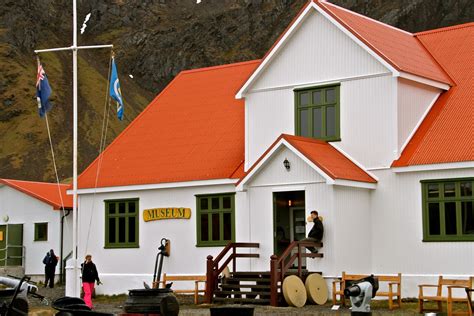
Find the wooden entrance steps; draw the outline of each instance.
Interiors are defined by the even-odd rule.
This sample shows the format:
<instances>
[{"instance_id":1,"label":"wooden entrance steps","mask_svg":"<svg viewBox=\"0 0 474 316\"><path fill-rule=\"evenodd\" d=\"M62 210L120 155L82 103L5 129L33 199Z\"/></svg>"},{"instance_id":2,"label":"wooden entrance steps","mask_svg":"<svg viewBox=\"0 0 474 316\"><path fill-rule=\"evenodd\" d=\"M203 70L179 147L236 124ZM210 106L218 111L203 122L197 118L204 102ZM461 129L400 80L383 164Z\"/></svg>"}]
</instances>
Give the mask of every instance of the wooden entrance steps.
<instances>
[{"instance_id":1,"label":"wooden entrance steps","mask_svg":"<svg viewBox=\"0 0 474 316\"><path fill-rule=\"evenodd\" d=\"M213 301L228 304L239 304L243 303L254 304L270 304L270 272L234 272L227 278L222 278L217 290L214 293L214 297Z\"/></svg>"}]
</instances>

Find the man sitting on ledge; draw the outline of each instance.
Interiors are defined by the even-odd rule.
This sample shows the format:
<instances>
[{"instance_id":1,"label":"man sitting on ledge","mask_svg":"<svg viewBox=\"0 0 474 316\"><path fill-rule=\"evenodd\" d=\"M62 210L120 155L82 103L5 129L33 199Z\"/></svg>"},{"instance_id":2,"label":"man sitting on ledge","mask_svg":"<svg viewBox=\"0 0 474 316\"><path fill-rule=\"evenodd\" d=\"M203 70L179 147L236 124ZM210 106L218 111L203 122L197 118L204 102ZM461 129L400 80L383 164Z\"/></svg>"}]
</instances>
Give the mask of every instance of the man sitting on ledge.
<instances>
[{"instance_id":1,"label":"man sitting on ledge","mask_svg":"<svg viewBox=\"0 0 474 316\"><path fill-rule=\"evenodd\" d=\"M301 240L302 241L310 241L320 243L322 240L324 232L324 227L322 223L322 218L320 218L317 211L313 210L314 211L311 211L310 215L307 219L308 223L313 222L314 224L311 230L308 235L308 237ZM318 251L315 247L309 246L310 247L305 247L313 253L318 253Z\"/></svg>"}]
</instances>

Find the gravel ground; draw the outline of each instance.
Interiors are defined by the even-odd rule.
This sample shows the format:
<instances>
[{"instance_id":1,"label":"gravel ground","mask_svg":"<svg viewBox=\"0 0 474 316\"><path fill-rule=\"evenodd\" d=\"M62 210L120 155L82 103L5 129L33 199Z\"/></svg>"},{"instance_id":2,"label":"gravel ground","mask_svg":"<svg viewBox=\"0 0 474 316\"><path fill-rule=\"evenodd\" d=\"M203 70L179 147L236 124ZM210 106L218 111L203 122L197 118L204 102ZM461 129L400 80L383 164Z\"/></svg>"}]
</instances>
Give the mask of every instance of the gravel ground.
<instances>
[{"instance_id":1,"label":"gravel ground","mask_svg":"<svg viewBox=\"0 0 474 316\"><path fill-rule=\"evenodd\" d=\"M198 305L194 305L192 296L179 295L178 299L180 303L180 315L201 316L211 316L210 308L233 307L255 307L254 316L268 315L285 316L327 315L334 316L350 315L350 310L346 308L342 308L337 311L332 311L330 302L323 306L307 305L302 308L261 306L239 305L210 305L204 304ZM56 299L64 296L64 287L46 288L41 287L38 293L45 296L50 304L49 306L43 305L40 300L33 298L29 298L30 311L29 315L40 316L45 316L54 315L56 312L50 305ZM103 296L99 296L93 300L96 311L118 314L124 313L122 307L127 296L123 295L121 296L113 296L109 297ZM386 308L386 303L376 303L372 311L372 316L385 315L419 315L416 311L416 303L405 303L404 310L397 310L391 311Z\"/></svg>"}]
</instances>

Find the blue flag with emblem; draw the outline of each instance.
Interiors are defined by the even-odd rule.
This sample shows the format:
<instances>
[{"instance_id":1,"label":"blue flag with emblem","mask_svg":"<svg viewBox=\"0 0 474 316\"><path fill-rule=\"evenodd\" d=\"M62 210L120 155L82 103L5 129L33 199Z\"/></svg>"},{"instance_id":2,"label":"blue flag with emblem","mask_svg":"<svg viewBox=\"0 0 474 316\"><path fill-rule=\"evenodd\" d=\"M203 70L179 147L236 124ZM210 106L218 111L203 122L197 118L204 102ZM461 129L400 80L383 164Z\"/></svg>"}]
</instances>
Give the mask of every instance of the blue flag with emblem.
<instances>
[{"instance_id":1,"label":"blue flag with emblem","mask_svg":"<svg viewBox=\"0 0 474 316\"><path fill-rule=\"evenodd\" d=\"M38 58L37 80L36 83L36 94L38 105L39 113L40 117L44 117L46 113L50 110L52 106L49 100L51 93L51 89L49 85L48 79L44 70Z\"/></svg>"},{"instance_id":2,"label":"blue flag with emblem","mask_svg":"<svg viewBox=\"0 0 474 316\"><path fill-rule=\"evenodd\" d=\"M117 103L117 116L119 120L123 120L123 113L124 109L122 96L120 86L119 80L115 63L114 57L112 57L112 65L110 83L110 95Z\"/></svg>"}]
</instances>

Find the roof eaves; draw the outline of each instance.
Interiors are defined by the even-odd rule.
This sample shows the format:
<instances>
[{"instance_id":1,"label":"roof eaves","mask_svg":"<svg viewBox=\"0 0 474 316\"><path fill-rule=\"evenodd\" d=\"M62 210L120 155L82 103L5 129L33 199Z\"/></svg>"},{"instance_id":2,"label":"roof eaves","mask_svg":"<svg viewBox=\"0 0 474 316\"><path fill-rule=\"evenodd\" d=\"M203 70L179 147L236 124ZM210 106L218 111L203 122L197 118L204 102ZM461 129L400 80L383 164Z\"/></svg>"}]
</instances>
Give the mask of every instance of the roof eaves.
<instances>
[{"instance_id":1,"label":"roof eaves","mask_svg":"<svg viewBox=\"0 0 474 316\"><path fill-rule=\"evenodd\" d=\"M41 201L52 206L55 210L59 210L63 207L57 203L46 198L36 193L26 189L10 181L10 179L0 179L0 182L28 195ZM22 181L20 180L13 180L16 181ZM27 181L23 181L21 182L25 182Z\"/></svg>"}]
</instances>

